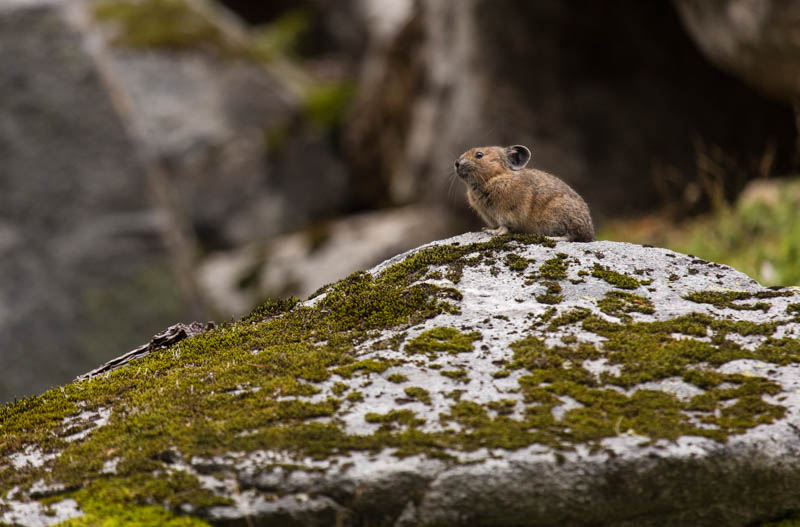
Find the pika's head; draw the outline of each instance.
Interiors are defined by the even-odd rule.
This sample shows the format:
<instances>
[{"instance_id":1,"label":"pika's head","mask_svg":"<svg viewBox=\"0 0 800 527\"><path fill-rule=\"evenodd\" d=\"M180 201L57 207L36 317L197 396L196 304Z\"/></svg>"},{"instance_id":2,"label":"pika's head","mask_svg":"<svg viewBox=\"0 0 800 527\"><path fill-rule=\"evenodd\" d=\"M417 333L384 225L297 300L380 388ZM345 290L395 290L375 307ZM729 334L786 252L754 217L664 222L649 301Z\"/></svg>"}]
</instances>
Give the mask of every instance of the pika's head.
<instances>
[{"instance_id":1,"label":"pika's head","mask_svg":"<svg viewBox=\"0 0 800 527\"><path fill-rule=\"evenodd\" d=\"M511 171L519 170L525 167L531 157L531 151L526 147L519 144L507 147L493 146L472 148L461 154L455 162L455 170L459 177L469 185L481 187L493 178Z\"/></svg>"}]
</instances>

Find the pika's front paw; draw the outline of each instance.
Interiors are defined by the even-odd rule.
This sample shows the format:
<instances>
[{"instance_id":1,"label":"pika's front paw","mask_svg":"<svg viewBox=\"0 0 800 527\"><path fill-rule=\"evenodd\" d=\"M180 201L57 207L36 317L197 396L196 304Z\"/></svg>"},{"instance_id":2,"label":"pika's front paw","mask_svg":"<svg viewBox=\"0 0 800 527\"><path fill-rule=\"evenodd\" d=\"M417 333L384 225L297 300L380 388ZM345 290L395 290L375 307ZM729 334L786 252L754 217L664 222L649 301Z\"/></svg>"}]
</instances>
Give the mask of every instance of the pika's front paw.
<instances>
[{"instance_id":1,"label":"pika's front paw","mask_svg":"<svg viewBox=\"0 0 800 527\"><path fill-rule=\"evenodd\" d=\"M484 228L483 230L493 235L501 235L508 234L509 230L506 226L502 225L494 229L488 228Z\"/></svg>"}]
</instances>

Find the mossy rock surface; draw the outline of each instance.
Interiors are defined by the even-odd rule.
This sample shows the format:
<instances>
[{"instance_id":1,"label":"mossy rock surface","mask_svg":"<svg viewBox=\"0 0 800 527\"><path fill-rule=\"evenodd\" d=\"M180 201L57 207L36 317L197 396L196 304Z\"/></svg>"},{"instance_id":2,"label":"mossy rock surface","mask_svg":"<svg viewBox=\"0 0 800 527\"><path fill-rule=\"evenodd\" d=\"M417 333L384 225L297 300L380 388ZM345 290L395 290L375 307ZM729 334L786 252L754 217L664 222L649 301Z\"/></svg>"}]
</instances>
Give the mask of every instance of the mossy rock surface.
<instances>
[{"instance_id":1,"label":"mossy rock surface","mask_svg":"<svg viewBox=\"0 0 800 527\"><path fill-rule=\"evenodd\" d=\"M662 249L610 242L558 243L535 236L501 236L471 233L418 248L328 287L311 300L272 302L237 323L227 324L102 376L0 407L0 523L26 525L132 524L135 518L154 517L162 524L199 525L751 525L784 520L800 508L797 427L800 423L800 294L792 289L765 289L735 270Z\"/></svg>"}]
</instances>

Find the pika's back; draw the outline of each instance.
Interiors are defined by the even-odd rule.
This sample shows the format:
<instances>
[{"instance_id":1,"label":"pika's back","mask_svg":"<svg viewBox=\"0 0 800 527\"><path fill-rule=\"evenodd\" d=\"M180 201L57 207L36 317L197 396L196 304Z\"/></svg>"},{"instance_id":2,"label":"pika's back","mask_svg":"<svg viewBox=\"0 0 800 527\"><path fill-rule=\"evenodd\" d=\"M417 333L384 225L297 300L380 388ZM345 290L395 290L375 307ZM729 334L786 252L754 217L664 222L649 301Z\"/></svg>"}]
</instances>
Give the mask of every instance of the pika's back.
<instances>
[{"instance_id":1,"label":"pika's back","mask_svg":"<svg viewBox=\"0 0 800 527\"><path fill-rule=\"evenodd\" d=\"M594 239L594 229L587 204L570 186L552 174L538 170L524 168L532 156L529 150L520 144L508 147L493 146L472 148L461 155L455 162L456 171L467 187L467 197L470 204L495 233L516 232L535 233L570 241L590 241Z\"/></svg>"}]
</instances>

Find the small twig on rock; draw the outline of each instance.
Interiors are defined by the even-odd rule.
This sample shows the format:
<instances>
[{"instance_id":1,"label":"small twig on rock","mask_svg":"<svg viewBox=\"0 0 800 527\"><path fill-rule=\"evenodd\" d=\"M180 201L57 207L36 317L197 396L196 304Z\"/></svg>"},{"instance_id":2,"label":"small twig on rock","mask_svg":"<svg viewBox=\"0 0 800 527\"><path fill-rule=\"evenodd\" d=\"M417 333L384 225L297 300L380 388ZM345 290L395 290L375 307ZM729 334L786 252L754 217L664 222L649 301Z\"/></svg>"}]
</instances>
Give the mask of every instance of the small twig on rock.
<instances>
[{"instance_id":1,"label":"small twig on rock","mask_svg":"<svg viewBox=\"0 0 800 527\"><path fill-rule=\"evenodd\" d=\"M127 364L133 360L142 358L153 352L167 348L178 342L201 334L215 327L215 322L200 323L195 321L189 324L178 323L153 336L149 343L138 347L116 358L109 361L97 368L89 372L75 378L74 382L77 382L93 378L104 373L109 373Z\"/></svg>"}]
</instances>

